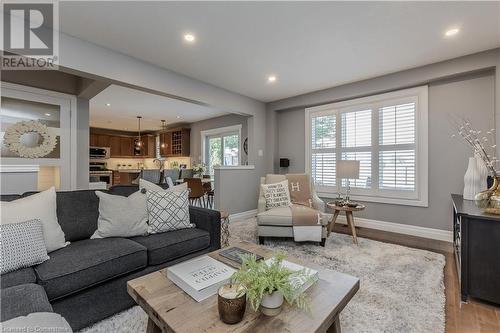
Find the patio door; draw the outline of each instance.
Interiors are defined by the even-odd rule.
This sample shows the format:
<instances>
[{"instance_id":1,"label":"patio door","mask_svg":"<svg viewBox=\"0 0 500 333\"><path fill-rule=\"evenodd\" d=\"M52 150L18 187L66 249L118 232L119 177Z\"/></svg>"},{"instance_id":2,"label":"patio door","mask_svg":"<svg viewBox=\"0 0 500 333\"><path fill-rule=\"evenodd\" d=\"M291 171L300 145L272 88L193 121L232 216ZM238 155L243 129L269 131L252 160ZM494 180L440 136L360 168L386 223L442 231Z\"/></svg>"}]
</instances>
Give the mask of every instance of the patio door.
<instances>
[{"instance_id":1,"label":"patio door","mask_svg":"<svg viewBox=\"0 0 500 333\"><path fill-rule=\"evenodd\" d=\"M204 143L204 162L207 166L207 170L210 175L214 175L214 167L219 166L235 166L240 165L240 158L241 154L240 147L240 143L241 137L239 129L235 130L233 129L227 130L219 129L219 132L215 132L216 130L205 131L204 135L202 135L203 145Z\"/></svg>"}]
</instances>

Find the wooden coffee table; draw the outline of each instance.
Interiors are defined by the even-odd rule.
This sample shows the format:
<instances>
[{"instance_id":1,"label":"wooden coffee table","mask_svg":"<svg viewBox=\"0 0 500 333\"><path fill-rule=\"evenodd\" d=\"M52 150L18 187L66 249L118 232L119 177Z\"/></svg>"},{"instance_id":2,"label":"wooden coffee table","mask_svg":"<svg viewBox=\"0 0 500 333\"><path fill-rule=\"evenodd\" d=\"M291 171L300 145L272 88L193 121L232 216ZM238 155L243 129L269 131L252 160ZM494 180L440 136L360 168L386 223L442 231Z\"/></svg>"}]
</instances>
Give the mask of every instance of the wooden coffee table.
<instances>
[{"instance_id":1,"label":"wooden coffee table","mask_svg":"<svg viewBox=\"0 0 500 333\"><path fill-rule=\"evenodd\" d=\"M159 332L178 333L214 332L218 333L231 332L245 333L256 332L295 332L299 333L316 332L341 332L339 314L353 297L359 288L359 278L333 271L325 270L309 263L301 263L298 259L287 256L287 260L319 270L319 280L306 291L311 299L311 314L285 304L281 313L273 318L254 311L248 303L244 318L240 323L233 325L228 325L222 322L219 318L216 295L201 302L197 302L170 281L166 276L165 269L132 280L127 283L128 293L149 316L147 333ZM235 245L263 256L267 258L271 257L273 252L261 246L252 243L242 242ZM218 250L208 255L232 266L237 266L233 262L219 256Z\"/></svg>"}]
</instances>

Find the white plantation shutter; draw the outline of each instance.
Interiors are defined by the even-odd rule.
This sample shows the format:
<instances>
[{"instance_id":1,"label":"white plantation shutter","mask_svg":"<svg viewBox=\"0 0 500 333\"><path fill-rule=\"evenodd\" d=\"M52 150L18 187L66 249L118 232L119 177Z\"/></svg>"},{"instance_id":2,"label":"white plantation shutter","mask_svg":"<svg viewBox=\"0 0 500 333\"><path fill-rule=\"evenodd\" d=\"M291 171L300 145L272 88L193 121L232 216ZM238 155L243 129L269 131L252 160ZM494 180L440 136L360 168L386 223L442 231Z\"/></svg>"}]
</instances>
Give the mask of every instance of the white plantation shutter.
<instances>
[{"instance_id":1,"label":"white plantation shutter","mask_svg":"<svg viewBox=\"0 0 500 333\"><path fill-rule=\"evenodd\" d=\"M336 179L336 161L341 160L360 160L360 179L350 179L351 195L358 200L393 203L420 206L427 206L428 199L427 168L427 87L424 86L306 109L306 132L310 131L306 138L306 170L310 172L321 195L335 197L337 192L345 192L347 180Z\"/></svg>"},{"instance_id":2,"label":"white plantation shutter","mask_svg":"<svg viewBox=\"0 0 500 333\"><path fill-rule=\"evenodd\" d=\"M408 191L415 191L416 151L415 140L416 136L415 103L407 103L405 104L387 105L380 108L379 113L379 141L380 145L379 162L379 188L382 189Z\"/></svg>"},{"instance_id":3,"label":"white plantation shutter","mask_svg":"<svg viewBox=\"0 0 500 333\"><path fill-rule=\"evenodd\" d=\"M336 187L336 154L335 150L336 144L336 115L320 115L312 118L311 121L311 175L316 185L324 187Z\"/></svg>"},{"instance_id":4,"label":"white plantation shutter","mask_svg":"<svg viewBox=\"0 0 500 333\"><path fill-rule=\"evenodd\" d=\"M352 147L356 147L371 146L371 124L372 114L371 110L364 110L360 111L342 113L341 117L342 119L341 135L342 139L342 148Z\"/></svg>"}]
</instances>

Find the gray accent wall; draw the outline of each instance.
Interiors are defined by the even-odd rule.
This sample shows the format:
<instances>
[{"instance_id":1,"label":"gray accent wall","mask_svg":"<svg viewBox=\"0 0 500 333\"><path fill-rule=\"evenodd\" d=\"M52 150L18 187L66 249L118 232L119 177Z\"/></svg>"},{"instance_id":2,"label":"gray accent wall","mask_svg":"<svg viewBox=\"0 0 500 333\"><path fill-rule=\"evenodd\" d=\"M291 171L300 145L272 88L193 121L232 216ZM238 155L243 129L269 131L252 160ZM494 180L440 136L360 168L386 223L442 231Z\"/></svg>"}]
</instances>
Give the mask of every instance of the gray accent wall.
<instances>
[{"instance_id":1,"label":"gray accent wall","mask_svg":"<svg viewBox=\"0 0 500 333\"><path fill-rule=\"evenodd\" d=\"M232 169L218 168L215 169L215 209L228 211L231 214L246 212L254 210L257 208L258 197L260 182L259 176L253 166L249 166L244 168L230 168ZM259 179L259 181L255 181L255 179Z\"/></svg>"},{"instance_id":2,"label":"gray accent wall","mask_svg":"<svg viewBox=\"0 0 500 333\"><path fill-rule=\"evenodd\" d=\"M190 147L190 156L192 161L199 162L202 160L201 135L201 131L220 128L229 126L240 125L242 126L241 133L241 142L240 146L241 152L242 165L246 164L248 160L248 156L243 152L243 142L248 136L248 117L246 116L235 114L230 114L228 115L212 118L197 122L191 124Z\"/></svg>"},{"instance_id":3,"label":"gray accent wall","mask_svg":"<svg viewBox=\"0 0 500 333\"><path fill-rule=\"evenodd\" d=\"M451 120L458 118L470 119L476 128L489 129L495 127L495 73L491 71L465 75L444 80L435 81L429 84L429 207L417 207L389 204L385 204L366 202L367 209L357 215L365 218L377 220L445 230L451 230L452 222L450 193L461 193L463 189L463 177L467 168L468 157L473 155L463 143L457 138L450 137L454 132ZM305 172L305 109L301 107L277 113L277 124L278 156L290 158L290 168L280 172Z\"/></svg>"}]
</instances>

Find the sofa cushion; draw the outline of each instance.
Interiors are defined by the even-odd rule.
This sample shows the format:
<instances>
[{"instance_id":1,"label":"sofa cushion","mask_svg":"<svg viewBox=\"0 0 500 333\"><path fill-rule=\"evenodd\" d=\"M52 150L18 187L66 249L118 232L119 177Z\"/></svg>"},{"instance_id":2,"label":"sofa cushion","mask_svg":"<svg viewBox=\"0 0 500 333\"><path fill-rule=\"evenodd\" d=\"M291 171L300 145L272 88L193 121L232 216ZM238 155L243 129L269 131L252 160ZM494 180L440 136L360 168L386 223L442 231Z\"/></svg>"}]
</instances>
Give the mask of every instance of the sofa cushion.
<instances>
[{"instance_id":1,"label":"sofa cushion","mask_svg":"<svg viewBox=\"0 0 500 333\"><path fill-rule=\"evenodd\" d=\"M205 249L210 246L210 235L208 231L196 228L191 229L185 229L149 235L150 236L142 236L131 238L131 239L147 248L148 254L148 265L156 265L167 262L186 255L190 253Z\"/></svg>"},{"instance_id":2,"label":"sofa cushion","mask_svg":"<svg viewBox=\"0 0 500 333\"><path fill-rule=\"evenodd\" d=\"M71 242L90 238L97 228L99 200L94 190L78 190L76 191L62 191L56 193L57 211L57 216L58 222L64 232L66 240ZM23 194L23 197L32 195L38 192L28 192Z\"/></svg>"},{"instance_id":3,"label":"sofa cushion","mask_svg":"<svg viewBox=\"0 0 500 333\"><path fill-rule=\"evenodd\" d=\"M128 239L120 238L99 239L85 240L74 242L65 248L52 252L49 260L35 267L38 283L44 287L50 300L60 298L116 277L142 268L147 265L147 252L145 247Z\"/></svg>"},{"instance_id":4,"label":"sofa cushion","mask_svg":"<svg viewBox=\"0 0 500 333\"><path fill-rule=\"evenodd\" d=\"M257 214L257 221L258 225L279 226L283 226L285 227L292 226L292 215L290 207L280 207L278 208L274 208ZM332 218L332 214L321 213L322 217L322 225L327 225Z\"/></svg>"},{"instance_id":5,"label":"sofa cushion","mask_svg":"<svg viewBox=\"0 0 500 333\"><path fill-rule=\"evenodd\" d=\"M33 268L29 267L28 268L24 268L4 274L0 275L1 289L6 288L17 285L32 283L36 283L36 276Z\"/></svg>"},{"instance_id":6,"label":"sofa cushion","mask_svg":"<svg viewBox=\"0 0 500 333\"><path fill-rule=\"evenodd\" d=\"M42 286L30 283L31 284L24 284L6 288L1 290L1 316L0 321L4 321L21 316L25 316L33 312L52 312L52 307L47 298L47 296Z\"/></svg>"}]
</instances>

